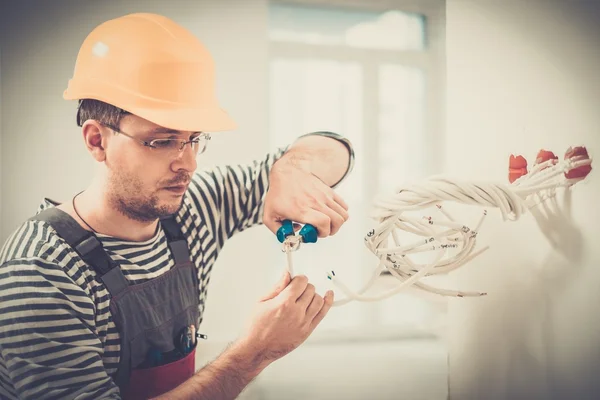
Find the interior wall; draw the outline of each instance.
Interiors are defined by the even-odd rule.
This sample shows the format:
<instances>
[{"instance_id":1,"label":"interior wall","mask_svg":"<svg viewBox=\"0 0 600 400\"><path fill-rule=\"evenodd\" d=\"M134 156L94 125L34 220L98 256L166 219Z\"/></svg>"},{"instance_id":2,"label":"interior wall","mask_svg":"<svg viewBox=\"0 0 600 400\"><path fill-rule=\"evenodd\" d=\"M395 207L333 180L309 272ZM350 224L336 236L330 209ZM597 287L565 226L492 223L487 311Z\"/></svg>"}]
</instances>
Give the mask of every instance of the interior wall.
<instances>
[{"instance_id":1,"label":"interior wall","mask_svg":"<svg viewBox=\"0 0 600 400\"><path fill-rule=\"evenodd\" d=\"M600 363L600 317L595 307L600 300L600 250L596 243L600 233L598 202L600 180L596 166L589 177L572 189L572 215L550 221L560 238L558 247L553 249L529 214L514 222L504 222L498 210L491 211L478 236L479 246L490 245L491 249L459 270L453 277L453 286L466 290L480 290L488 293L487 297L451 299L449 332L450 398L455 399L587 399L600 397L600 384L596 374ZM553 151L562 159L568 146L585 145L593 158L600 148L600 80L598 76L600 69L600 3L596 1L537 1L449 0L447 6L447 122L446 173L461 179L507 182L508 157L511 153L524 155L531 165L541 147ZM480 214L473 206L459 214L465 223L472 224Z\"/></svg>"}]
</instances>

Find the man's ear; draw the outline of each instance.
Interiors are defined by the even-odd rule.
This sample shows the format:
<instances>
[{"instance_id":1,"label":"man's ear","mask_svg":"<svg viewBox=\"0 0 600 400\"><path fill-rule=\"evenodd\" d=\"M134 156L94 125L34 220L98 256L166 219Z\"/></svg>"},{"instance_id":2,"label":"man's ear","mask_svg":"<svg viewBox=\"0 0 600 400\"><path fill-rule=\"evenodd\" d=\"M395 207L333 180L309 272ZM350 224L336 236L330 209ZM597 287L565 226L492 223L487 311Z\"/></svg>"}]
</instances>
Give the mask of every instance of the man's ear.
<instances>
[{"instance_id":1,"label":"man's ear","mask_svg":"<svg viewBox=\"0 0 600 400\"><path fill-rule=\"evenodd\" d=\"M82 126L82 133L86 147L96 161L101 162L105 161L106 157L106 153L105 149L106 145L106 137L103 133L106 129L101 124L94 120L86 120Z\"/></svg>"}]
</instances>

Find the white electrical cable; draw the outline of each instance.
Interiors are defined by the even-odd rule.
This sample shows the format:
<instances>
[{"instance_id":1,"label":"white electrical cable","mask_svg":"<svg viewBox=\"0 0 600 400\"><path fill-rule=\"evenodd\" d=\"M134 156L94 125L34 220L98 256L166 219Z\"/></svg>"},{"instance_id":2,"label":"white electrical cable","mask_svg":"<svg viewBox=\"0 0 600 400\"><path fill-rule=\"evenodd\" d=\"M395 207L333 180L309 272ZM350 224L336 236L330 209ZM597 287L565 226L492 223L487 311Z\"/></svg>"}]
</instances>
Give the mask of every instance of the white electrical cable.
<instances>
[{"instance_id":1,"label":"white electrical cable","mask_svg":"<svg viewBox=\"0 0 600 400\"><path fill-rule=\"evenodd\" d=\"M345 285L333 270L328 276L335 286L345 294L346 298L334 301L334 305L339 306L354 300L368 302L379 301L394 295L411 286L443 296L482 296L487 293L452 290L433 287L418 280L425 277L438 274L445 274L458 268L486 251L490 246L475 251L477 235L487 214L485 208L474 229L457 221L440 204L446 201L499 209L504 221L510 220L515 221L528 211L549 199L554 197L558 188L567 188L584 178L566 179L565 172L591 164L591 158L579 156L560 161L553 159L534 165L531 171L510 184L483 182L477 183L460 181L442 177L433 177L420 184L411 185L403 188L393 195L376 199L372 216L378 223L377 227L368 232L364 240L366 246L380 261L365 286L355 292ZM376 295L365 295L385 270L401 282L392 289ZM417 211L437 207L438 217L408 217L407 212ZM411 260L411 256L420 253L433 253L433 262L418 263ZM401 243L397 229L417 235L420 239L412 240L408 243ZM291 249L288 245L288 270L293 271Z\"/></svg>"},{"instance_id":2,"label":"white electrical cable","mask_svg":"<svg viewBox=\"0 0 600 400\"><path fill-rule=\"evenodd\" d=\"M534 166L531 172L511 184L463 182L442 177L433 177L422 183L403 188L394 195L376 200L373 216L380 224L365 236L365 245L380 261L367 285L356 292L347 287L333 271L327 276L348 298L336 301L334 305L341 305L353 300L362 301L378 301L394 295L412 285L426 291L445 296L481 296L487 293L450 290L433 287L418 281L423 277L439 274L445 274L463 265L483 253L489 246L475 251L477 235L487 214L485 209L474 229L459 223L443 208L441 202L448 201L499 209L504 221L517 220L530 209L555 196L557 188L570 186L582 179L566 179L564 172L591 164L591 159L584 157L573 157L564 161L550 160ZM365 295L384 269L401 282L392 289L376 295ZM404 215L408 211L421 210L436 206L441 218L425 217L420 219ZM419 264L412 261L409 255L422 252L434 252L434 261ZM402 245L397 234L398 229L415 234L422 238Z\"/></svg>"}]
</instances>

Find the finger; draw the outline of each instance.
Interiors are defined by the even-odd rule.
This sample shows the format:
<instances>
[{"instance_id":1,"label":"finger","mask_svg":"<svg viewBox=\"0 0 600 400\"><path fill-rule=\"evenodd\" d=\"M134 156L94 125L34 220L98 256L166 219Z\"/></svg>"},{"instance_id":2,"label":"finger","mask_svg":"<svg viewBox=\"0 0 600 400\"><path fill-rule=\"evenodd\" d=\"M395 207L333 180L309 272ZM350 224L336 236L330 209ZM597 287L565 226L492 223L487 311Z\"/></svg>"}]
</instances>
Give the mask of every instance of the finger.
<instances>
[{"instance_id":1,"label":"finger","mask_svg":"<svg viewBox=\"0 0 600 400\"><path fill-rule=\"evenodd\" d=\"M347 204L343 199L337 192L333 191L333 200L337 203L343 208L344 208L347 212L349 208Z\"/></svg>"},{"instance_id":2,"label":"finger","mask_svg":"<svg viewBox=\"0 0 600 400\"><path fill-rule=\"evenodd\" d=\"M324 298L317 294L315 295L314 295L310 304L307 309L306 314L307 320L312 323L313 320L322 308L324 304Z\"/></svg>"},{"instance_id":3,"label":"finger","mask_svg":"<svg viewBox=\"0 0 600 400\"><path fill-rule=\"evenodd\" d=\"M329 235L334 235L338 232L341 227L345 222L345 218L334 210L324 205L320 210L321 212L325 214L329 217L330 223Z\"/></svg>"},{"instance_id":4,"label":"finger","mask_svg":"<svg viewBox=\"0 0 600 400\"><path fill-rule=\"evenodd\" d=\"M304 275L297 275L292 279L290 283L281 293L285 298L293 299L295 301L302 295L306 288L308 284L308 278Z\"/></svg>"},{"instance_id":5,"label":"finger","mask_svg":"<svg viewBox=\"0 0 600 400\"><path fill-rule=\"evenodd\" d=\"M331 221L330 217L326 214L320 211L310 208L303 212L302 218L302 222L313 225L317 229L318 237L322 238L326 237L330 235L331 227Z\"/></svg>"},{"instance_id":6,"label":"finger","mask_svg":"<svg viewBox=\"0 0 600 400\"><path fill-rule=\"evenodd\" d=\"M334 197L328 197L328 201L327 199L326 205L338 214L343 217L344 220L347 221L349 217L349 214L347 208L344 208L341 204L336 201Z\"/></svg>"},{"instance_id":7,"label":"finger","mask_svg":"<svg viewBox=\"0 0 600 400\"><path fill-rule=\"evenodd\" d=\"M308 308L315 295L315 286L311 284L308 284L301 296L297 299L296 303L300 306L305 310Z\"/></svg>"},{"instance_id":8,"label":"finger","mask_svg":"<svg viewBox=\"0 0 600 400\"><path fill-rule=\"evenodd\" d=\"M275 218L265 213L263 216L263 223L272 233L276 234L278 229L281 227L281 221L279 221Z\"/></svg>"},{"instance_id":9,"label":"finger","mask_svg":"<svg viewBox=\"0 0 600 400\"><path fill-rule=\"evenodd\" d=\"M269 293L260 299L260 301L266 301L274 298L278 295L288 286L291 281L291 277L289 273L289 271L285 270L281 278L277 283L275 288Z\"/></svg>"},{"instance_id":10,"label":"finger","mask_svg":"<svg viewBox=\"0 0 600 400\"><path fill-rule=\"evenodd\" d=\"M322 321L329 311L333 303L334 295L331 290L326 293L323 305L320 309L317 314L313 319L310 326L311 330L314 330L318 324Z\"/></svg>"}]
</instances>

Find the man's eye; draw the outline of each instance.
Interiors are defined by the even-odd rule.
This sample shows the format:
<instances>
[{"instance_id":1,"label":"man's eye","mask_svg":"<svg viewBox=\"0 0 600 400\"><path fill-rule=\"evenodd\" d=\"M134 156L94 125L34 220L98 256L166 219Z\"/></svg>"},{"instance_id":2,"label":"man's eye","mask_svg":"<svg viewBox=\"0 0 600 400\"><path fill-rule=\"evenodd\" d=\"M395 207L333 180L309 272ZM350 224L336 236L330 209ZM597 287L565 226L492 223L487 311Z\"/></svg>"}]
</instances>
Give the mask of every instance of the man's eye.
<instances>
[{"instance_id":1,"label":"man's eye","mask_svg":"<svg viewBox=\"0 0 600 400\"><path fill-rule=\"evenodd\" d=\"M178 146L179 145L178 141L174 140L164 139L157 139L152 142L153 146L157 148L173 148Z\"/></svg>"}]
</instances>

